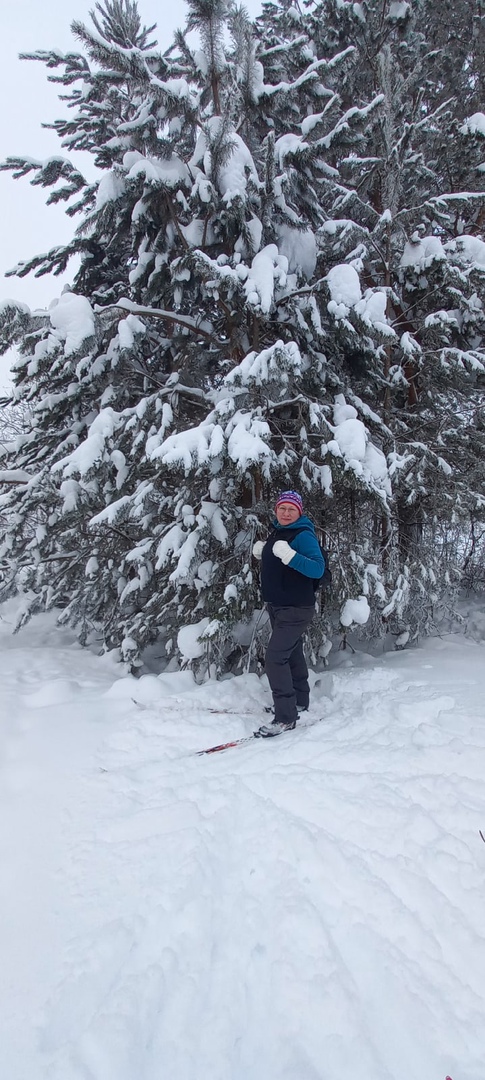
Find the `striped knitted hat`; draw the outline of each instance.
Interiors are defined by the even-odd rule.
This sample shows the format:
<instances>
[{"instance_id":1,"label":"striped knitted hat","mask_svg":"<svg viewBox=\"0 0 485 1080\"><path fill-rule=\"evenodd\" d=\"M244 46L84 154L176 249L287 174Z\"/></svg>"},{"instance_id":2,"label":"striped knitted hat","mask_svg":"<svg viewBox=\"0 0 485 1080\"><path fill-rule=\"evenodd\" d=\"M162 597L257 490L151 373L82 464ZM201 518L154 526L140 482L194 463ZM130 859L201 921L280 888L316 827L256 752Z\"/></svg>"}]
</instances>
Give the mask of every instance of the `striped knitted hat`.
<instances>
[{"instance_id":1,"label":"striped knitted hat","mask_svg":"<svg viewBox=\"0 0 485 1080\"><path fill-rule=\"evenodd\" d=\"M299 510L301 516L303 513L303 503L302 498L299 493L293 490L281 492L276 501L275 509L282 503L289 503Z\"/></svg>"}]
</instances>

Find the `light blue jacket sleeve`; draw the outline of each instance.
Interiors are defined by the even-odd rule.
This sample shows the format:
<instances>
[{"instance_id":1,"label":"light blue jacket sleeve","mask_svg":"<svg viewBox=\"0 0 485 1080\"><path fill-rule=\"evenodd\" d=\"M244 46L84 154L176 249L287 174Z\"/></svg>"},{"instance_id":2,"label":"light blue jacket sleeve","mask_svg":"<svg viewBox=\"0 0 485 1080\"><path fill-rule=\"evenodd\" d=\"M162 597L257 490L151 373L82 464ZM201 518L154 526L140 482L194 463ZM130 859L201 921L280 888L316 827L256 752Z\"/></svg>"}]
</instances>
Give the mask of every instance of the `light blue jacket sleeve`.
<instances>
[{"instance_id":1,"label":"light blue jacket sleeve","mask_svg":"<svg viewBox=\"0 0 485 1080\"><path fill-rule=\"evenodd\" d=\"M318 579L323 575L325 568L325 562L316 536L309 530L305 529L296 535L290 545L297 553L291 560L289 564L290 568L296 570L300 573L309 578Z\"/></svg>"}]
</instances>

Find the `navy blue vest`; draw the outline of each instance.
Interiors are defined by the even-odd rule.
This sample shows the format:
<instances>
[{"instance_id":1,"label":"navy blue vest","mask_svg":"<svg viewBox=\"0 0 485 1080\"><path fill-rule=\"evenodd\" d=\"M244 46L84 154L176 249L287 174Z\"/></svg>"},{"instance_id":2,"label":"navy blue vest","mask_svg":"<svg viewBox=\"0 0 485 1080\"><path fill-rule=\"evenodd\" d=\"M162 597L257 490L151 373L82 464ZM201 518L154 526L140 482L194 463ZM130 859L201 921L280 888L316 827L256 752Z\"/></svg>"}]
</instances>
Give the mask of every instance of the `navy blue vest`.
<instances>
[{"instance_id":1,"label":"navy blue vest","mask_svg":"<svg viewBox=\"0 0 485 1080\"><path fill-rule=\"evenodd\" d=\"M273 554L273 545L278 540L285 540L290 543L301 529L296 526L290 530L287 526L284 530L273 529L269 535L262 552L261 565L261 588L263 600L275 606L313 607L315 603L314 580L291 568L291 563L287 566Z\"/></svg>"}]
</instances>

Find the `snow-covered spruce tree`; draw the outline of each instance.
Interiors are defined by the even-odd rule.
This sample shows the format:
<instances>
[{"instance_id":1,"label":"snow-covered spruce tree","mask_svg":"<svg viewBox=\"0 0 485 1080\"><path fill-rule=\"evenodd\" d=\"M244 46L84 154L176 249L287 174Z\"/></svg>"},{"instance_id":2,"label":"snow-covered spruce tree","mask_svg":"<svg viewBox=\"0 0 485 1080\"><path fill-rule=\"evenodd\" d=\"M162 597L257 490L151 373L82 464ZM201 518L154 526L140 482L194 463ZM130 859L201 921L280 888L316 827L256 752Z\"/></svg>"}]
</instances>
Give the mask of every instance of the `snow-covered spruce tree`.
<instances>
[{"instance_id":1,"label":"snow-covered spruce tree","mask_svg":"<svg viewBox=\"0 0 485 1080\"><path fill-rule=\"evenodd\" d=\"M388 393L394 386L388 348L403 348L389 315L389 285L367 257L378 242L366 216L353 211L342 224L342 207L368 207L368 195L359 199L359 170L367 192L377 160L366 150L386 93L374 85L352 102L347 89L360 74L361 56L353 41L332 50L318 32L327 5L320 5L301 25L288 4L269 6L256 32L242 12L219 0L190 3L188 34L181 34L163 57L154 47L132 3L116 0L98 8L94 30L75 24L82 54L37 54L69 89L70 120L54 124L68 150L86 149L104 174L91 185L64 159L55 163L10 162L17 175L35 169L34 181L50 185L69 180L49 197L79 200L67 209L83 217L72 244L20 265L16 273L57 271L77 251L83 262L71 288L45 316L30 316L12 303L3 312L3 341L20 343L15 398L32 403L32 424L8 464L30 473L28 485L11 489L2 500L16 514L1 551L9 590L22 583L30 599L25 613L54 604L83 637L94 628L130 661L163 629L175 650L179 627L197 623L219 668L231 650L231 626L250 617L259 599L249 551L279 485L302 486L308 509L342 555L336 590L340 601L368 594L377 616L386 600L380 568L394 542L389 467L378 443L389 442L391 470L397 471L406 455L396 450ZM395 592L402 566L387 556L387 585Z\"/></svg>"},{"instance_id":2,"label":"snow-covered spruce tree","mask_svg":"<svg viewBox=\"0 0 485 1080\"><path fill-rule=\"evenodd\" d=\"M332 342L339 349L353 393L372 409L371 429L388 455L395 498L395 512L376 523L376 534L381 533L381 557L391 600L383 609L393 628L424 629L433 616L433 608L460 559L449 538L479 510L483 488L481 426L475 427L473 417L482 409L484 276L481 234L485 204L483 174L483 114L473 114L463 121L454 85L437 86L435 75L441 59L430 47L432 4L388 2L355 4L329 0L311 8L305 24L319 51L355 48L358 63L339 72L338 92L351 111L379 92L383 104L377 112L371 112L358 146L339 162L340 184L328 183L322 202L329 218L318 233L321 257L331 265L337 260L348 264L347 276L338 271L340 332ZM370 288L369 305L376 306L379 290L386 318L394 331L377 350L372 337L365 348L348 333L348 312L366 307L356 272ZM471 477L470 434L473 429L474 470Z\"/></svg>"}]
</instances>

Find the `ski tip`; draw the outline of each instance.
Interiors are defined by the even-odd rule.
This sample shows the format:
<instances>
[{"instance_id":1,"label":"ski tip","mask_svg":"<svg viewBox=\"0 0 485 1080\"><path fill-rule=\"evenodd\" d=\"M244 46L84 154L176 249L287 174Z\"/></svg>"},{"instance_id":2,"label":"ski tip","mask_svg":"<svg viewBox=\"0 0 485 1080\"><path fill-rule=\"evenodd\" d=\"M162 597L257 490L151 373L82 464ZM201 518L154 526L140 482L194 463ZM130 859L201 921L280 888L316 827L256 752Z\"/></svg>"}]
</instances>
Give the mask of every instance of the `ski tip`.
<instances>
[{"instance_id":1,"label":"ski tip","mask_svg":"<svg viewBox=\"0 0 485 1080\"><path fill-rule=\"evenodd\" d=\"M197 756L207 755L225 750L233 747L239 744L239 740L222 744L221 744L208 748L197 751Z\"/></svg>"},{"instance_id":2,"label":"ski tip","mask_svg":"<svg viewBox=\"0 0 485 1080\"><path fill-rule=\"evenodd\" d=\"M224 751L231 748L241 746L251 741L253 737L252 735L248 736L245 736L239 739L234 740L221 744L195 751L196 756L201 756Z\"/></svg>"}]
</instances>

